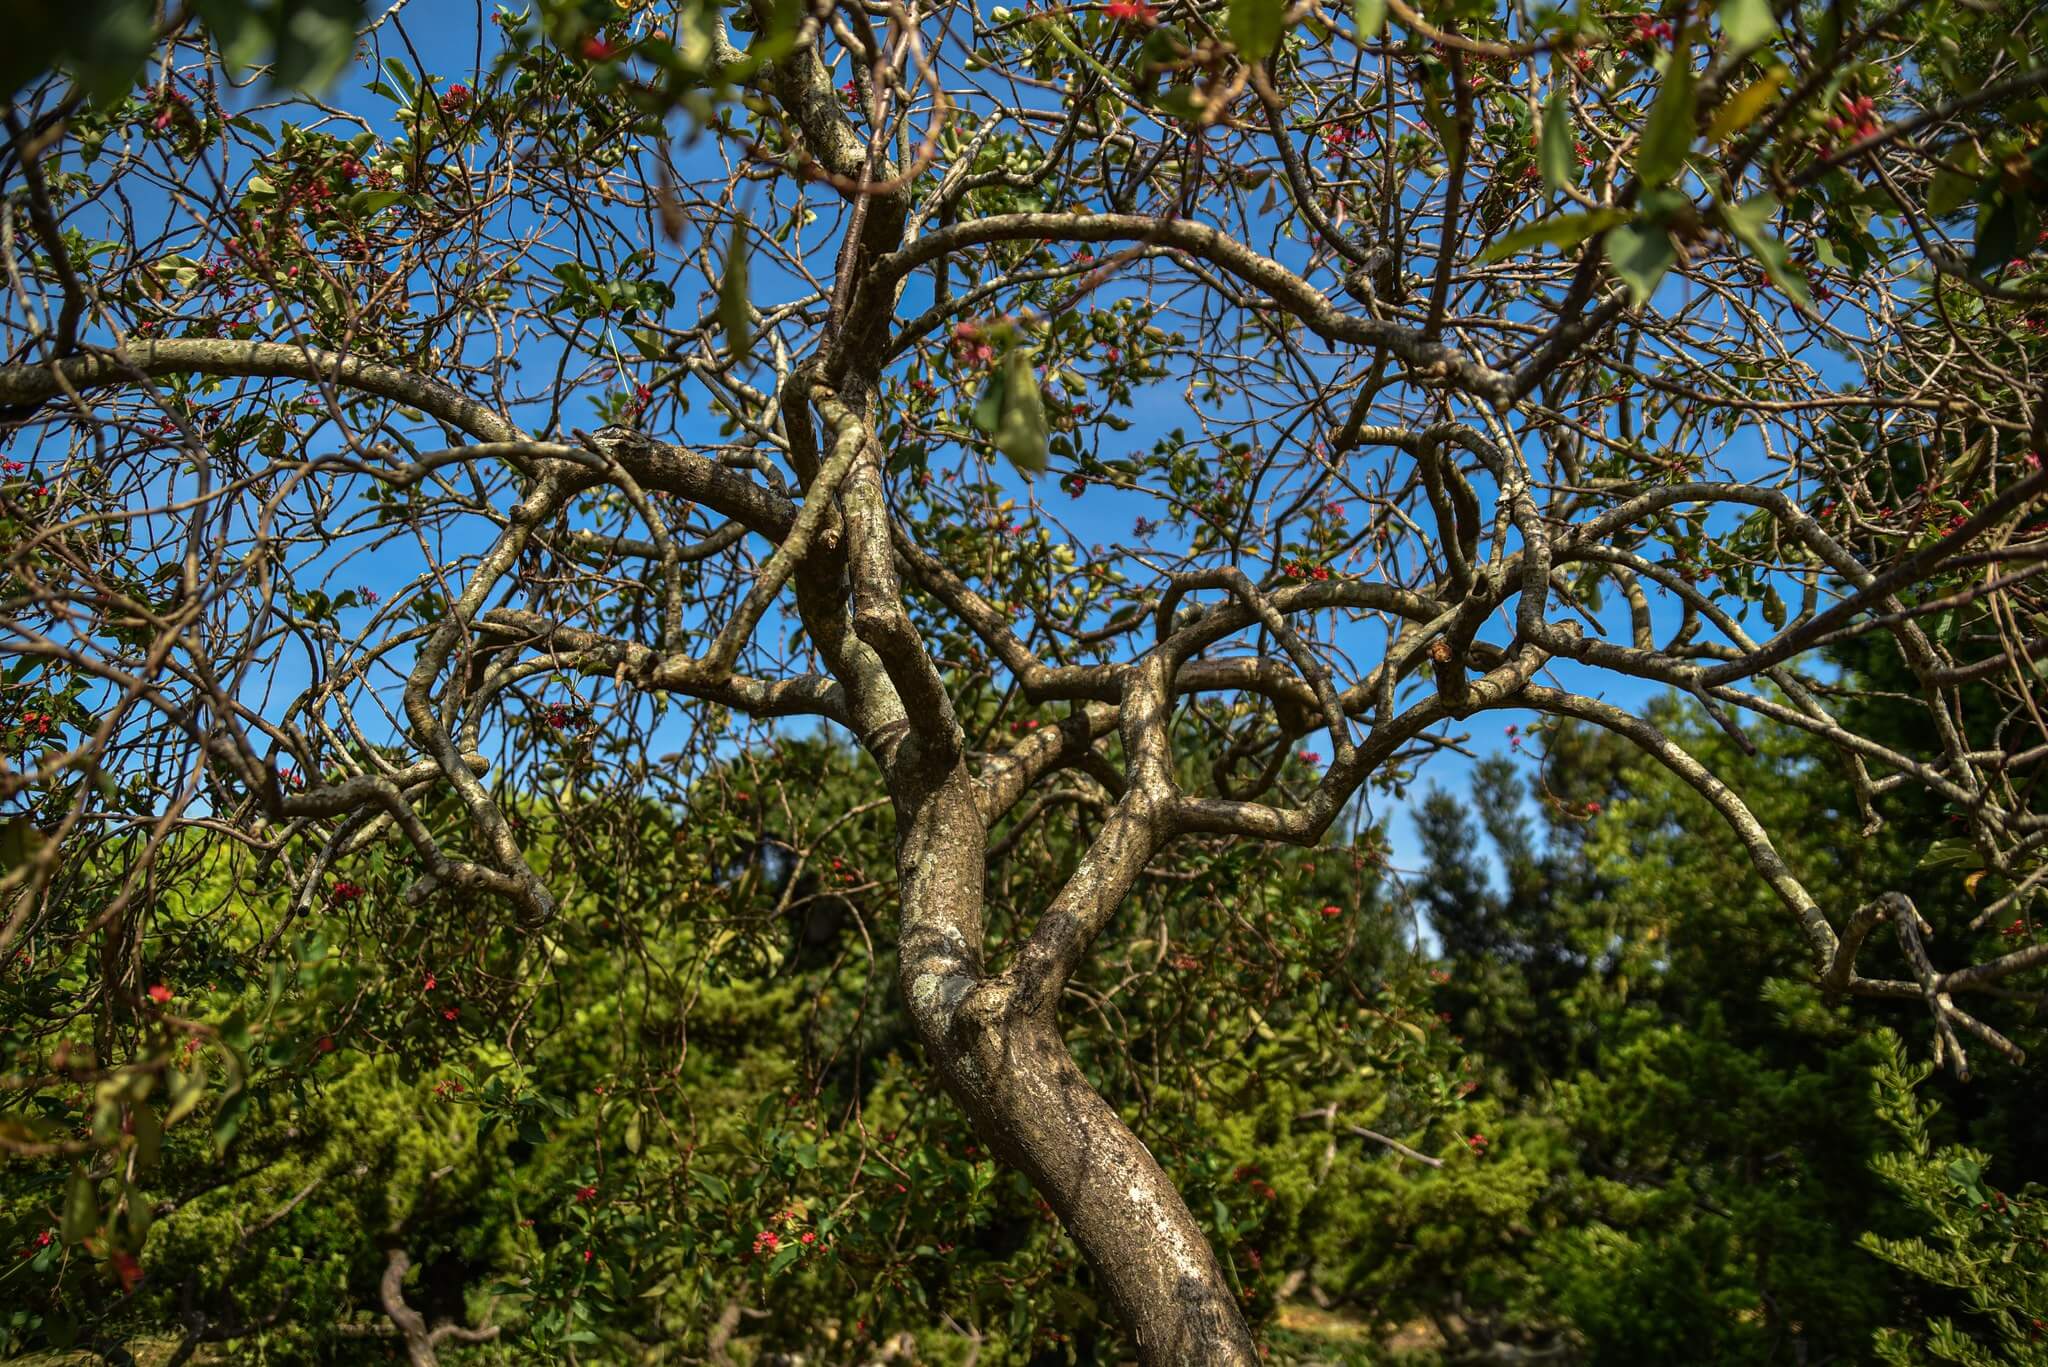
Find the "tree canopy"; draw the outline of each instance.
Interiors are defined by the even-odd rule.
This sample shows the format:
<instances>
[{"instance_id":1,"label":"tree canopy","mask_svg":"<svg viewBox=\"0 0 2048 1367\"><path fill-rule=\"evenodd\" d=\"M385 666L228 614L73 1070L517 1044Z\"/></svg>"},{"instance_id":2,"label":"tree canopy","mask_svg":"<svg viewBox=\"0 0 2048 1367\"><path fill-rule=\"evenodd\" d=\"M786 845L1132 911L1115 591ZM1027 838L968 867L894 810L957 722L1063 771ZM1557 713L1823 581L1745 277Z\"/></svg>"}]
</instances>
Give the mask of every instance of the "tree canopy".
<instances>
[{"instance_id":1,"label":"tree canopy","mask_svg":"<svg viewBox=\"0 0 2048 1367\"><path fill-rule=\"evenodd\" d=\"M1819 1010L1911 1004L1921 1048L1959 1077L2024 1056L2002 1014L2048 957L2030 929L2048 885L2042 521L2043 15L1936 0L1632 9L1361 0L1348 12L1271 0L999 6L542 2L487 15L206 4L151 28L135 84L59 33L7 119L0 620L8 635L0 949L22 977L2 1143L65 1174L60 1231L132 1291L149 1231L137 1175L182 1128L232 1141L259 1071L303 1080L344 1049L397 1066L447 1028L503 1050L491 1073L442 1078L530 1145L571 1112L504 1072L594 1023L557 1009L583 974L624 973L644 1047L689 1091L689 997L737 973L821 972L861 938L860 972L745 993L729 1027L779 1007L813 1018L791 1042L813 1097L866 1095L812 1054L888 1003L977 1150L936 1174L975 1200L1003 1165L1074 1241L1100 1303L1145 1362L1254 1362L1247 1292L1182 1160L1147 1146L1144 1098L1194 1031L1199 1059L1316 1016L1295 1070L1382 1051L1410 1081L1318 1107L1389 1104L1412 1135L1456 1103L1462 1085L1436 1034L1410 1021L1420 961L1384 928L1380 810L1435 760L1541 725L1587 761L1534 793L1586 820L1602 809L1596 773L1647 760L1711 812L1728 855L1700 894L1743 906L1693 966L1736 996L1789 973ZM1508 876L1504 894L1439 876L1428 905L1444 946L1550 1004L1612 983L1611 955L1664 953L1576 915L1633 914L1586 849L1535 839L1524 789L1493 770L1478 803ZM1917 847L1859 861L1820 848L1771 744L1835 768L1863 841L1898 823ZM1172 877L1290 893L1286 930L1219 908L1198 950L1148 888ZM606 1208L672 1240L698 1217L681 1126L667 1207ZM1516 1087L1569 1069L1565 1030L1495 1051ZM523 1292L570 1334L585 1270L564 1255ZM387 1316L416 1361L440 1332L409 1307L394 1211ZM701 1086L773 1101L798 1064L767 1052ZM1067 1028L1127 993L1190 1012L1076 1037ZM824 1149L776 1126L765 1172L816 1167ZM1167 1107L1190 1147L1233 1118L1194 1103ZM764 1228L750 1252L787 1269L811 1246ZM407 1159L424 1202L448 1167L425 1142ZM1470 839L1441 805L1423 824L1434 855ZM640 1153L654 1119L620 1103L618 1145Z\"/></svg>"}]
</instances>

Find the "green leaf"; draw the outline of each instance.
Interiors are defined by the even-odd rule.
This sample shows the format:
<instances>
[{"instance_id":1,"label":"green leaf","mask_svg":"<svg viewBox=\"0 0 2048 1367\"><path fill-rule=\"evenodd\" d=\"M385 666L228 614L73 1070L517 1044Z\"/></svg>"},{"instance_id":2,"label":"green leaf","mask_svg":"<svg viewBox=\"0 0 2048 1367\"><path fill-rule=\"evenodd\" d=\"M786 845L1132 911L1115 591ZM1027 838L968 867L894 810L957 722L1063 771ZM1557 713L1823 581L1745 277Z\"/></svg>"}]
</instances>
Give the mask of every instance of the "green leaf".
<instances>
[{"instance_id":1,"label":"green leaf","mask_svg":"<svg viewBox=\"0 0 2048 1367\"><path fill-rule=\"evenodd\" d=\"M139 1169L146 1171L155 1167L160 1155L163 1131L161 1123L152 1107L138 1102L132 1109L132 1127L136 1145L136 1156Z\"/></svg>"},{"instance_id":2,"label":"green leaf","mask_svg":"<svg viewBox=\"0 0 2048 1367\"><path fill-rule=\"evenodd\" d=\"M1721 0L1718 11L1724 34L1737 49L1745 51L1767 42L1777 34L1777 27L1768 0Z\"/></svg>"},{"instance_id":3,"label":"green leaf","mask_svg":"<svg viewBox=\"0 0 2048 1367\"><path fill-rule=\"evenodd\" d=\"M1207 107L1191 85L1178 84L1169 87L1150 102L1152 108L1175 119L1190 123L1199 122Z\"/></svg>"},{"instance_id":4,"label":"green leaf","mask_svg":"<svg viewBox=\"0 0 2048 1367\"><path fill-rule=\"evenodd\" d=\"M1555 83L1543 113L1538 150L1539 167L1546 187L1553 194L1576 182L1574 171L1574 141L1569 103L1563 82Z\"/></svg>"},{"instance_id":5,"label":"green leaf","mask_svg":"<svg viewBox=\"0 0 2048 1367\"><path fill-rule=\"evenodd\" d=\"M1588 213L1564 215L1524 227L1490 243L1480 257L1482 264L1505 259L1534 246L1548 244L1564 249L1574 246L1604 230L1625 221L1626 215L1622 211L1609 208Z\"/></svg>"},{"instance_id":6,"label":"green leaf","mask_svg":"<svg viewBox=\"0 0 2048 1367\"><path fill-rule=\"evenodd\" d=\"M90 38L70 51L66 65L78 75L81 84L96 101L110 102L126 94L156 44L155 5L134 0L119 0L114 4L85 7L57 5L50 8L89 15Z\"/></svg>"},{"instance_id":7,"label":"green leaf","mask_svg":"<svg viewBox=\"0 0 2048 1367\"><path fill-rule=\"evenodd\" d=\"M270 36L261 15L244 0L195 0L195 7L204 26L214 37L224 65L230 74L238 75L260 61L266 51Z\"/></svg>"},{"instance_id":8,"label":"green leaf","mask_svg":"<svg viewBox=\"0 0 2048 1367\"><path fill-rule=\"evenodd\" d=\"M1928 191L1927 205L1929 213L1935 217L1945 217L1953 213L1978 192L1978 179L1941 166L1935 173Z\"/></svg>"},{"instance_id":9,"label":"green leaf","mask_svg":"<svg viewBox=\"0 0 2048 1367\"><path fill-rule=\"evenodd\" d=\"M2034 211L2032 205L2021 196L2001 192L1991 198L1980 211L1971 263L1972 273L1987 275L1999 270L2022 253L2033 240Z\"/></svg>"},{"instance_id":10,"label":"green leaf","mask_svg":"<svg viewBox=\"0 0 2048 1367\"><path fill-rule=\"evenodd\" d=\"M407 103L417 102L418 88L411 71L406 65L395 58L386 58L383 68L391 78L393 83L403 94Z\"/></svg>"},{"instance_id":11,"label":"green leaf","mask_svg":"<svg viewBox=\"0 0 2048 1367\"><path fill-rule=\"evenodd\" d=\"M213 1136L216 1153L224 1155L238 1130L248 1106L249 1093L238 1091L225 1097L216 1112Z\"/></svg>"},{"instance_id":12,"label":"green leaf","mask_svg":"<svg viewBox=\"0 0 2048 1367\"><path fill-rule=\"evenodd\" d=\"M1827 6L1814 20L1815 50L1813 60L1813 67L1824 69L1832 65L1844 28L1844 14L1845 0L1830 0Z\"/></svg>"},{"instance_id":13,"label":"green leaf","mask_svg":"<svg viewBox=\"0 0 2048 1367\"><path fill-rule=\"evenodd\" d=\"M1722 217L1732 233L1759 262L1772 282L1781 290L1804 307L1810 307L1811 301L1806 280L1789 268L1787 247L1781 241L1765 232L1765 226L1776 216L1779 206L1771 196L1759 196L1734 206L1723 206Z\"/></svg>"},{"instance_id":14,"label":"green leaf","mask_svg":"<svg viewBox=\"0 0 2048 1367\"><path fill-rule=\"evenodd\" d=\"M96 1197L95 1186L82 1167L74 1166L66 1191L61 1220L61 1236L67 1244L77 1243L88 1237L97 1229L100 1219Z\"/></svg>"},{"instance_id":15,"label":"green leaf","mask_svg":"<svg viewBox=\"0 0 2048 1367\"><path fill-rule=\"evenodd\" d=\"M360 7L351 0L283 0L273 20L277 41L276 58L269 75L272 85L317 91L329 85L353 57L356 43L355 31L361 15Z\"/></svg>"},{"instance_id":16,"label":"green leaf","mask_svg":"<svg viewBox=\"0 0 2048 1367\"><path fill-rule=\"evenodd\" d=\"M14 816L0 824L0 874L5 874L36 856L48 840L27 816Z\"/></svg>"},{"instance_id":17,"label":"green leaf","mask_svg":"<svg viewBox=\"0 0 2048 1367\"><path fill-rule=\"evenodd\" d=\"M1783 65L1775 65L1756 80L1728 97L1714 113L1707 130L1707 137L1710 142L1723 142L1750 125L1774 103L1777 92L1789 73Z\"/></svg>"},{"instance_id":18,"label":"green leaf","mask_svg":"<svg viewBox=\"0 0 2048 1367\"><path fill-rule=\"evenodd\" d=\"M975 426L992 437L1000 425L1006 399L1008 376L1007 366L999 363L991 368L971 416Z\"/></svg>"},{"instance_id":19,"label":"green leaf","mask_svg":"<svg viewBox=\"0 0 2048 1367\"><path fill-rule=\"evenodd\" d=\"M1285 0L1230 0L1226 16L1226 32L1242 54L1253 59L1262 60L1271 55L1278 45L1284 29Z\"/></svg>"},{"instance_id":20,"label":"green leaf","mask_svg":"<svg viewBox=\"0 0 2048 1367\"><path fill-rule=\"evenodd\" d=\"M1633 306L1640 307L1649 300L1659 283L1676 259L1675 248L1668 233L1662 228L1648 225L1628 224L1616 228L1606 237L1605 244L1609 262L1618 277L1628 286Z\"/></svg>"},{"instance_id":21,"label":"green leaf","mask_svg":"<svg viewBox=\"0 0 2048 1367\"><path fill-rule=\"evenodd\" d=\"M1354 0L1353 13L1356 35L1360 40L1378 38L1384 29L1387 9L1386 0Z\"/></svg>"},{"instance_id":22,"label":"green leaf","mask_svg":"<svg viewBox=\"0 0 2048 1367\"><path fill-rule=\"evenodd\" d=\"M1952 838L1935 841L1929 845L1916 867L1923 870L1944 867L1962 866L1977 867L1982 866L1982 856L1969 839Z\"/></svg>"},{"instance_id":23,"label":"green leaf","mask_svg":"<svg viewBox=\"0 0 2048 1367\"><path fill-rule=\"evenodd\" d=\"M1149 101L1157 87L1162 72L1174 67L1189 55L1191 47L1184 32L1172 23L1161 23L1146 35L1136 60L1136 72L1132 87L1134 93Z\"/></svg>"},{"instance_id":24,"label":"green leaf","mask_svg":"<svg viewBox=\"0 0 2048 1367\"><path fill-rule=\"evenodd\" d=\"M154 1218L152 1203L145 1198L143 1192L132 1184L124 1184L126 1194L125 1217L129 1246L138 1253L145 1246Z\"/></svg>"},{"instance_id":25,"label":"green leaf","mask_svg":"<svg viewBox=\"0 0 2048 1367\"><path fill-rule=\"evenodd\" d=\"M1666 185L1681 167L1693 141L1695 120L1695 81L1683 40L1672 54L1662 86L1646 122L1636 156L1635 173L1647 189Z\"/></svg>"},{"instance_id":26,"label":"green leaf","mask_svg":"<svg viewBox=\"0 0 2048 1367\"><path fill-rule=\"evenodd\" d=\"M990 435L995 446L1017 469L1028 474L1042 473L1047 467L1048 432L1039 385L1030 348L1018 345L1010 349L993 369L972 416L977 426Z\"/></svg>"},{"instance_id":27,"label":"green leaf","mask_svg":"<svg viewBox=\"0 0 2048 1367\"><path fill-rule=\"evenodd\" d=\"M375 190L361 192L352 198L352 206L356 211L367 216L375 214L386 208L407 198L407 192L395 190Z\"/></svg>"},{"instance_id":28,"label":"green leaf","mask_svg":"<svg viewBox=\"0 0 2048 1367\"><path fill-rule=\"evenodd\" d=\"M163 1121L164 1127L174 1125L196 1108L206 1095L207 1070L203 1059L198 1059L189 1071L173 1074L170 1093L171 1106Z\"/></svg>"},{"instance_id":29,"label":"green leaf","mask_svg":"<svg viewBox=\"0 0 2048 1367\"><path fill-rule=\"evenodd\" d=\"M734 223L724 263L719 294L718 317L726 339L729 355L736 358L746 355L752 345L751 312L747 275L747 217L743 212Z\"/></svg>"}]
</instances>

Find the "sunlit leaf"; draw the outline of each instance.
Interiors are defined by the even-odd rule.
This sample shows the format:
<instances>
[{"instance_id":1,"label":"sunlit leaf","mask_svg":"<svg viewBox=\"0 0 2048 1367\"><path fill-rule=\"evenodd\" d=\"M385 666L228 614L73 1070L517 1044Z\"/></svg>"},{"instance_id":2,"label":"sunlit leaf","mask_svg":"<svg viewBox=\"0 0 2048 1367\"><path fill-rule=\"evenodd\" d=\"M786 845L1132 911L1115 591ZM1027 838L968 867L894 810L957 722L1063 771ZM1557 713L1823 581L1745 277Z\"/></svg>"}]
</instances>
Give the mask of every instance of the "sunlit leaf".
<instances>
[{"instance_id":1,"label":"sunlit leaf","mask_svg":"<svg viewBox=\"0 0 2048 1367\"><path fill-rule=\"evenodd\" d=\"M1271 55L1278 45L1284 29L1285 0L1230 0L1226 15L1226 29L1231 40L1245 56L1262 60Z\"/></svg>"},{"instance_id":2,"label":"sunlit leaf","mask_svg":"<svg viewBox=\"0 0 2048 1367\"><path fill-rule=\"evenodd\" d=\"M990 436L996 448L1020 470L1033 475L1047 469L1048 432L1039 385L1029 347L1014 346L991 371L973 414L975 424Z\"/></svg>"},{"instance_id":3,"label":"sunlit leaf","mask_svg":"<svg viewBox=\"0 0 2048 1367\"><path fill-rule=\"evenodd\" d=\"M718 318L725 337L729 355L736 358L747 355L752 343L752 315L748 283L747 242L748 220L743 212L734 222L722 270L718 307Z\"/></svg>"},{"instance_id":4,"label":"sunlit leaf","mask_svg":"<svg viewBox=\"0 0 2048 1367\"><path fill-rule=\"evenodd\" d=\"M1749 126L1775 103L1777 94L1788 72L1784 66L1774 66L1756 80L1729 96L1716 110L1707 129L1707 140L1717 143L1725 141Z\"/></svg>"},{"instance_id":5,"label":"sunlit leaf","mask_svg":"<svg viewBox=\"0 0 2048 1367\"><path fill-rule=\"evenodd\" d=\"M1777 27L1768 0L1722 0L1717 10L1724 34L1738 50L1747 50L1767 42L1777 34Z\"/></svg>"},{"instance_id":6,"label":"sunlit leaf","mask_svg":"<svg viewBox=\"0 0 2048 1367\"><path fill-rule=\"evenodd\" d=\"M1538 147L1539 168L1547 188L1553 193L1559 193L1566 185L1576 184L1573 134L1569 102L1563 81L1554 84L1543 114Z\"/></svg>"},{"instance_id":7,"label":"sunlit leaf","mask_svg":"<svg viewBox=\"0 0 2048 1367\"><path fill-rule=\"evenodd\" d=\"M1524 227L1489 244L1479 258L1483 264L1508 258L1535 246L1547 244L1561 248L1569 248L1626 219L1626 214L1617 209L1604 209L1589 213L1564 215Z\"/></svg>"}]
</instances>

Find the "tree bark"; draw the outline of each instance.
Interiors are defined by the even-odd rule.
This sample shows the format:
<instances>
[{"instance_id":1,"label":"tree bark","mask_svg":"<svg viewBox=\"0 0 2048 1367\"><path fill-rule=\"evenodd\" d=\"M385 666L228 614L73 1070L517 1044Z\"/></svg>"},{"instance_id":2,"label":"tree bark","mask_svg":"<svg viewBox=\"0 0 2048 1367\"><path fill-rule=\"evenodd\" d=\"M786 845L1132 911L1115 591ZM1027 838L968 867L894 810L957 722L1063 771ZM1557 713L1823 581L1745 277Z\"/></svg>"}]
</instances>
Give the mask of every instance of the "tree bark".
<instances>
[{"instance_id":1,"label":"tree bark","mask_svg":"<svg viewBox=\"0 0 2048 1367\"><path fill-rule=\"evenodd\" d=\"M901 859L904 895L900 988L945 1085L994 1152L1023 1171L1079 1246L1147 1366L1245 1367L1260 1360L1228 1279L1181 1195L1147 1148L1082 1073L1066 1047L1050 1004L1035 1006L1011 974L984 978L979 971L985 829L963 771L933 792L907 805Z\"/></svg>"},{"instance_id":2,"label":"tree bark","mask_svg":"<svg viewBox=\"0 0 2048 1367\"><path fill-rule=\"evenodd\" d=\"M1007 984L991 983L964 1002L956 1032L962 1047L939 1064L949 1086L996 1149L1025 1172L1078 1244L1134 1339L1141 1363L1240 1367L1260 1360L1226 1275L1176 1187L1140 1139L1080 1072L1053 1023L1019 1015Z\"/></svg>"}]
</instances>

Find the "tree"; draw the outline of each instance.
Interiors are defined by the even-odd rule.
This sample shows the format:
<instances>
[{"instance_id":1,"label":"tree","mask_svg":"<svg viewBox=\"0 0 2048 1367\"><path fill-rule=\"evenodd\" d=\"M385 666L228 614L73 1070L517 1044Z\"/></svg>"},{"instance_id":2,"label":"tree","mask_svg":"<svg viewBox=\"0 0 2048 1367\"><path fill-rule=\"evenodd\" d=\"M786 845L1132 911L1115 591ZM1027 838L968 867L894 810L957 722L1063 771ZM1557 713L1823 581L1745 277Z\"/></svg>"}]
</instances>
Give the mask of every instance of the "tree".
<instances>
[{"instance_id":1,"label":"tree","mask_svg":"<svg viewBox=\"0 0 2048 1367\"><path fill-rule=\"evenodd\" d=\"M1895 1037L1886 1064L1878 1070L1873 1089L1880 1113L1897 1131L1903 1149L1877 1157L1874 1169L1909 1202L1939 1242L1917 1236L1891 1239L1867 1233L1860 1242L1870 1253L1927 1281L1960 1292L1973 1320L1965 1329L1943 1316L1928 1321L1926 1338L1896 1328L1881 1335L1876 1346L1884 1363L1907 1364L1931 1360L1967 1364L2037 1364L2048 1359L2048 1308L2043 1289L2048 1283L2048 1225L2043 1216L2043 1188L2031 1182L2013 1196L1985 1184L1989 1163L1985 1153L1955 1145L1933 1148L1929 1124L1938 1107L1915 1096L1930 1070L1911 1064Z\"/></svg>"},{"instance_id":2,"label":"tree","mask_svg":"<svg viewBox=\"0 0 2048 1367\"><path fill-rule=\"evenodd\" d=\"M933 1069L988 1147L1029 1179L1072 1236L1144 1362L1251 1362L1257 1354L1229 1278L1175 1185L1066 1046L1060 1004L1156 856L1191 839L1316 845L1373 785L1397 791L1477 713L1513 708L1600 726L1663 763L1712 805L1804 938L1808 972L1828 993L1923 1003L1941 1062L2015 1048L1966 1004L2048 959L2038 943L1939 968L1929 908L1883 886L1822 906L1739 790L1655 720L1598 696L1621 678L1680 688L1737 739L1745 712L1802 729L1834 748L1873 815L1902 788L1935 793L2012 908L2042 892L2034 586L2047 414L2023 376L1967 345L1931 362L1949 308L2029 296L2042 117L2039 17L2023 18L1971 93L1922 100L1913 73L1957 64L1967 20L1946 0L1869 15L1726 0L1709 16L1362 2L1350 17L1258 0L1063 11L545 3L458 37L393 14L364 40L380 64L356 109L302 100L259 106L215 80L217 38L172 30L142 91L81 105L47 80L13 128L10 350L0 389L16 423L3 514L12 737L2 953L93 947L21 1074L98 1086L99 1130L10 1124L10 1147L81 1163L78 1235L174 1047L222 1032L174 1010L157 968L202 943L159 940L158 880L212 840L240 842L294 892L260 959L294 920L359 901L351 860L409 869L405 905L487 947L496 1020L545 983L565 908L520 805L620 791L667 798L766 726L831 725L858 742L894 824L896 986ZM1927 723L1911 751L1842 725L1814 651L1868 633L1898 650ZM1846 411L1892 442L1974 440L1934 481L1956 509L1890 501L1824 426ZM988 867L1006 828L1099 810L1056 891L1012 907ZM1944 639L1921 620L1961 594L2006 628ZM1858 957L1880 923L1898 938L1896 963L1866 977ZM1114 449L1144 409L1171 412L1144 450ZM1979 206L1971 253L1948 245L1967 202Z\"/></svg>"},{"instance_id":3,"label":"tree","mask_svg":"<svg viewBox=\"0 0 2048 1367\"><path fill-rule=\"evenodd\" d=\"M559 971L507 1013L499 999L504 946L460 917L422 917L399 898L405 871L373 857L350 861L351 901L314 910L261 977L241 975L290 899L251 857L215 847L204 871L160 879L156 939L178 947L149 965L179 1016L220 1023L243 1070L216 1126L181 1123L97 1183L55 1165L13 1164L0 1175L0 1247L13 1248L0 1352L50 1345L312 1361L404 1350L422 1334L441 1359L630 1361L663 1354L817 1353L862 1362L914 1335L927 1357L972 1348L984 1362L1064 1361L1101 1340L1099 1289L1022 1175L1000 1170L928 1076L907 1018L888 990L894 959L876 914L890 896L889 818L848 746L800 739L737 755L697 778L678 812L621 789L517 806L522 831L566 910L547 933ZM1194 1204L1253 1324L1268 1324L1287 1286L1330 1286L1355 1241L1356 1205L1330 1193L1372 1189L1390 1166L1480 1167L1461 1139L1447 1036L1426 1006L1423 964L1388 937L1370 845L1321 851L1195 840L1146 877L1075 983L1082 1065L1125 1098L1124 1114ZM1054 820L1011 829L992 855L992 876L1021 904L1056 890L1093 816L1075 831ZM91 954L42 955L33 973L0 980L1 1042L25 1048ZM100 1101L117 1127L232 1055L194 1039L138 1104ZM67 1245L57 1210L72 1190L100 1206L99 1227ZM34 1096L53 1117L94 1108L51 1087Z\"/></svg>"}]
</instances>

